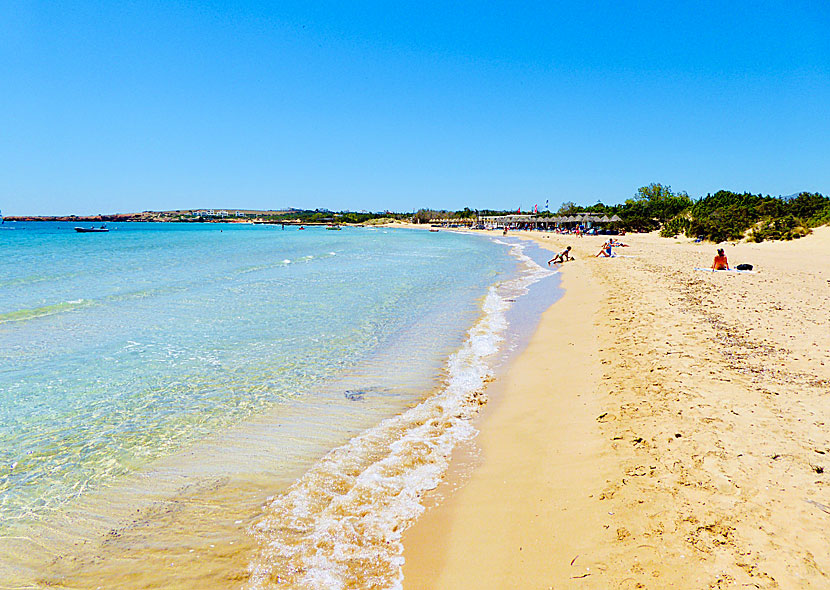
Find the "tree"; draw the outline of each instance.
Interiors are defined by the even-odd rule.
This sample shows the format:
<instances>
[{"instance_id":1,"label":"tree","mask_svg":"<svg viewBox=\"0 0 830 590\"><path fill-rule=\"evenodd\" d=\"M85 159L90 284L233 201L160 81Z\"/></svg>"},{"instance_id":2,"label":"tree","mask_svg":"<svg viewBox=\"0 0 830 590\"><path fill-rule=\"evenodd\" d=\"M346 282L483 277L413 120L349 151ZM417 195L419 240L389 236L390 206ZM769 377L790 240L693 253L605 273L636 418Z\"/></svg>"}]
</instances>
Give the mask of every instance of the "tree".
<instances>
[{"instance_id":1,"label":"tree","mask_svg":"<svg viewBox=\"0 0 830 590\"><path fill-rule=\"evenodd\" d=\"M808 220L817 216L821 213L826 213L830 208L830 198L821 195L817 193L802 192L797 196L789 200L788 204L789 212L794 216L803 220Z\"/></svg>"},{"instance_id":2,"label":"tree","mask_svg":"<svg viewBox=\"0 0 830 590\"><path fill-rule=\"evenodd\" d=\"M427 223L434 219L443 217L439 212L431 210L424 209L420 209L413 215L412 219L414 223Z\"/></svg>"},{"instance_id":3,"label":"tree","mask_svg":"<svg viewBox=\"0 0 830 590\"><path fill-rule=\"evenodd\" d=\"M651 203L655 203L673 197L674 195L671 191L671 187L667 185L665 186L659 183L652 183L644 187L640 187L633 198L634 202L639 202L646 201Z\"/></svg>"},{"instance_id":4,"label":"tree","mask_svg":"<svg viewBox=\"0 0 830 590\"><path fill-rule=\"evenodd\" d=\"M558 215L563 216L572 215L577 212L581 211L581 208L571 201L567 201L562 203L557 212Z\"/></svg>"},{"instance_id":5,"label":"tree","mask_svg":"<svg viewBox=\"0 0 830 590\"><path fill-rule=\"evenodd\" d=\"M649 231L654 230L685 211L692 206L692 201L685 192L677 193L672 192L671 187L657 183L652 183L638 189L637 193L622 206L619 214L627 228L642 231Z\"/></svg>"}]
</instances>

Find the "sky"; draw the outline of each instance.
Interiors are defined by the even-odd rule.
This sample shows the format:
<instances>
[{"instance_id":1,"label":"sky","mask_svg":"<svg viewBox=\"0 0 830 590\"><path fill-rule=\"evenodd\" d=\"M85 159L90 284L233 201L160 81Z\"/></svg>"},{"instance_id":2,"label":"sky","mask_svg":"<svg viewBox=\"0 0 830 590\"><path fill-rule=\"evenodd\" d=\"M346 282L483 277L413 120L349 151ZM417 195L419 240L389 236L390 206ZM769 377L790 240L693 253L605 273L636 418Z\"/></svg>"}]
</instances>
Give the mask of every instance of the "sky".
<instances>
[{"instance_id":1,"label":"sky","mask_svg":"<svg viewBox=\"0 0 830 590\"><path fill-rule=\"evenodd\" d=\"M78 215L192 208L277 209L286 207L339 210L502 209L557 207L563 202L616 204L634 195L639 187L657 181L696 198L721 189L786 196L803 190L830 192L830 1L523 2L369 2L44 1L0 0L0 209L4 215Z\"/></svg>"}]
</instances>

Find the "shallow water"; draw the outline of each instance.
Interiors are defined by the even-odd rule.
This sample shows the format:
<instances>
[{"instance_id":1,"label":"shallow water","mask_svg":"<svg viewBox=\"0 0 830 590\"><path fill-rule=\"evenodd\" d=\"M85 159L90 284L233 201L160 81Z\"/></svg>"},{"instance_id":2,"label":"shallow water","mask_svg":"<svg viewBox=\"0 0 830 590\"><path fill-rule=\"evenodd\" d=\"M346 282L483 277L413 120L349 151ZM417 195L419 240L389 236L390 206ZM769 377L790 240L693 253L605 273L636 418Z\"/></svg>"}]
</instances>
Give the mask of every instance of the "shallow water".
<instances>
[{"instance_id":1,"label":"shallow water","mask_svg":"<svg viewBox=\"0 0 830 590\"><path fill-rule=\"evenodd\" d=\"M19 587L58 583L68 587L195 587L267 586L290 575L296 587L384 587L397 581L396 532L419 511L418 497L440 476L447 448L473 434L465 419L476 409L478 392L507 348L507 315L513 301L547 273L511 247L478 236L364 228L332 232L229 225L117 224L109 234L74 234L68 224L28 224L0 237L0 576Z\"/></svg>"}]
</instances>

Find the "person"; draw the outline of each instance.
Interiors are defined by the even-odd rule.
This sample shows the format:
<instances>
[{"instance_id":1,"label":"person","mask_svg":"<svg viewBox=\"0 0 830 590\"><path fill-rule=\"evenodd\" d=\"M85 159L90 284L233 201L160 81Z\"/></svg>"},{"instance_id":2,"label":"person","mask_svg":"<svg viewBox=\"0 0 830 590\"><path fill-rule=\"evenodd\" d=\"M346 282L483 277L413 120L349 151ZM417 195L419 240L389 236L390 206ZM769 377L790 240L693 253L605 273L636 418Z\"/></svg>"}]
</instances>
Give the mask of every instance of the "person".
<instances>
[{"instance_id":1,"label":"person","mask_svg":"<svg viewBox=\"0 0 830 590\"><path fill-rule=\"evenodd\" d=\"M730 270L727 259L723 249L718 249L712 265L712 270Z\"/></svg>"},{"instance_id":2,"label":"person","mask_svg":"<svg viewBox=\"0 0 830 590\"><path fill-rule=\"evenodd\" d=\"M611 240L605 242L600 250L596 255L596 257L602 256L607 257L612 257L613 254L612 249L613 244Z\"/></svg>"},{"instance_id":3,"label":"person","mask_svg":"<svg viewBox=\"0 0 830 590\"><path fill-rule=\"evenodd\" d=\"M566 261L571 260L570 251L572 246L567 246L566 249L559 253L550 260L548 261L548 265L554 264L558 262L563 263Z\"/></svg>"}]
</instances>

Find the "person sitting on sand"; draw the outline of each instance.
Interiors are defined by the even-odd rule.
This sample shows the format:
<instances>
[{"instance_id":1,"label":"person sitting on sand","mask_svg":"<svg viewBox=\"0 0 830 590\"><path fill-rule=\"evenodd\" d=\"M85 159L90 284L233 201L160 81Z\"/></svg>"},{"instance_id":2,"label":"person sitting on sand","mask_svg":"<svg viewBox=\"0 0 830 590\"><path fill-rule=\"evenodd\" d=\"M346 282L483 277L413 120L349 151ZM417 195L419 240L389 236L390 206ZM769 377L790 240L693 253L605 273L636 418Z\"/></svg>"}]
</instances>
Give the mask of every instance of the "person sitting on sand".
<instances>
[{"instance_id":1,"label":"person sitting on sand","mask_svg":"<svg viewBox=\"0 0 830 590\"><path fill-rule=\"evenodd\" d=\"M612 257L613 255L612 248L613 244L610 240L605 242L602 247L600 251L594 256L598 257L602 256L605 257Z\"/></svg>"},{"instance_id":2,"label":"person sitting on sand","mask_svg":"<svg viewBox=\"0 0 830 590\"><path fill-rule=\"evenodd\" d=\"M572 246L567 246L566 249L559 253L550 260L548 262L549 267L553 263L563 263L566 261L571 260L570 251Z\"/></svg>"},{"instance_id":3,"label":"person sitting on sand","mask_svg":"<svg viewBox=\"0 0 830 590\"><path fill-rule=\"evenodd\" d=\"M712 270L730 270L727 259L723 249L718 249L712 265Z\"/></svg>"}]
</instances>

